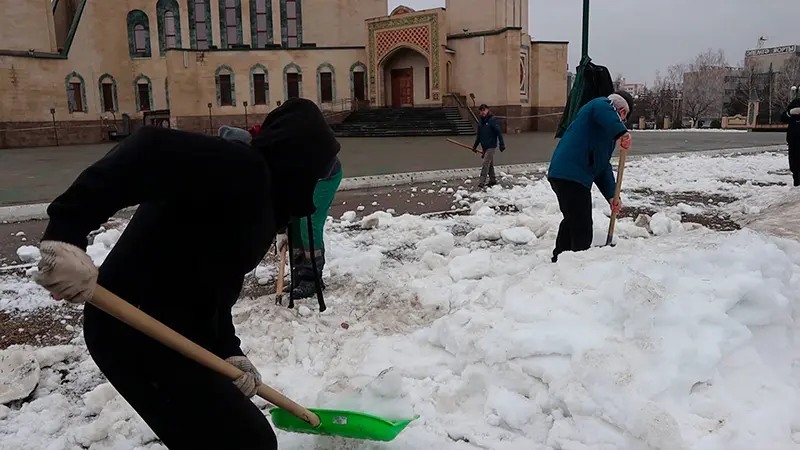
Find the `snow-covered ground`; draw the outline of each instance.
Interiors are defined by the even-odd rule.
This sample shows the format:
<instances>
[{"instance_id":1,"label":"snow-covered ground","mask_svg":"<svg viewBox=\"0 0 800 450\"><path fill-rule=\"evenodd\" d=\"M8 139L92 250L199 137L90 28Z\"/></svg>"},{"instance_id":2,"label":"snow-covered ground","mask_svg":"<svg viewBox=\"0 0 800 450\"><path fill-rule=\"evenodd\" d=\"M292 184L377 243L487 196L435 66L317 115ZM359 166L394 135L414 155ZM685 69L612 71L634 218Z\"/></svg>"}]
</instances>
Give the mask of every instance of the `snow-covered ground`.
<instances>
[{"instance_id":1,"label":"snow-covered ground","mask_svg":"<svg viewBox=\"0 0 800 450\"><path fill-rule=\"evenodd\" d=\"M725 157L696 156L636 159L626 167L622 200L660 212L648 220L621 219L617 227L618 245L562 256L558 264L548 262L560 217L555 199L546 181L518 177L512 189L496 187L484 194L469 194L452 181L456 203L470 204L471 214L446 218L376 214L366 219L331 220L326 234L329 262L326 268L328 312L318 314L313 299L294 310L277 307L269 297L241 299L233 313L245 351L262 372L265 382L306 406L354 409L391 418L421 416L391 443L372 443L277 432L282 449L542 449L565 450L800 449L798 310L800 306L800 244L751 231L718 232L680 222L680 213L746 218L797 193L787 186L785 152ZM70 346L29 348L41 367L39 384L30 399L0 408L0 449L99 450L163 449L153 434L109 384L105 383L79 338ZM26 279L0 278L0 309L7 311L42 308L50 301L46 294ZM729 200L664 206L663 195L688 192ZM99 264L119 237L114 230L100 234L88 251ZM607 205L595 191L595 243L605 242ZM275 276L273 267L260 266L258 278Z\"/></svg>"}]
</instances>

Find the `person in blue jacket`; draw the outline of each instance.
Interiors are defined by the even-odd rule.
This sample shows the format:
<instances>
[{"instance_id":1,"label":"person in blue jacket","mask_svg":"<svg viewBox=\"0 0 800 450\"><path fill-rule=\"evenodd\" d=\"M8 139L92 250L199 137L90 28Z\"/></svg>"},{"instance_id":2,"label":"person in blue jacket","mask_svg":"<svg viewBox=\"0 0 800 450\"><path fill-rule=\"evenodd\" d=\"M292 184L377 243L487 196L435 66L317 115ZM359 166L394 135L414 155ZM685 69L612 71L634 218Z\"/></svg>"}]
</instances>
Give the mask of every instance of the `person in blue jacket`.
<instances>
[{"instance_id":1,"label":"person in blue jacket","mask_svg":"<svg viewBox=\"0 0 800 450\"><path fill-rule=\"evenodd\" d=\"M477 152L477 148L480 143L482 150L481 156L483 160L479 183L479 188L490 187L497 185L493 159L499 143L499 149L502 153L505 149L505 145L501 130L496 117L491 114L489 108L486 104L482 104L479 108L481 118L478 127L477 135L473 147L473 152ZM489 180L488 184L486 183L487 175Z\"/></svg>"},{"instance_id":2,"label":"person in blue jacket","mask_svg":"<svg viewBox=\"0 0 800 450\"><path fill-rule=\"evenodd\" d=\"M556 262L560 253L567 251L583 251L591 246L593 234L591 188L595 183L611 206L613 212L619 212L622 203L614 198L616 183L610 160L617 144L625 152L631 147L631 137L624 123L632 111L633 99L626 91L619 91L609 96L597 98L589 102L581 108L556 147L551 160L547 176L553 190L556 194L563 219L560 225L551 262Z\"/></svg>"}]
</instances>

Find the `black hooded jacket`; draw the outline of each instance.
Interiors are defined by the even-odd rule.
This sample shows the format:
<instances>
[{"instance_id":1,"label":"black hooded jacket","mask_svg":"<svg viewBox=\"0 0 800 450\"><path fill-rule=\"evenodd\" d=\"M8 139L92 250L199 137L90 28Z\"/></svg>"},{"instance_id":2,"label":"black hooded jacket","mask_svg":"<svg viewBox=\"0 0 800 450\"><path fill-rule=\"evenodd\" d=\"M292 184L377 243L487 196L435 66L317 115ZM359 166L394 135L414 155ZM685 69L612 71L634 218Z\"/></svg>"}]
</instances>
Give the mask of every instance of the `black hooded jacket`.
<instances>
[{"instance_id":1,"label":"black hooded jacket","mask_svg":"<svg viewBox=\"0 0 800 450\"><path fill-rule=\"evenodd\" d=\"M222 358L242 354L232 321L231 308L238 298L245 275L259 263L274 239L276 229L283 227L291 213L307 211L317 180L339 151L339 146L318 108L308 100L287 102L268 116L259 136L265 137L257 148L215 137L169 129L146 127L136 132L83 172L65 192L52 202L48 209L50 221L42 239L67 242L85 249L88 235L122 208L140 205L121 237L100 268L98 283Z\"/></svg>"},{"instance_id":2,"label":"black hooded jacket","mask_svg":"<svg viewBox=\"0 0 800 450\"><path fill-rule=\"evenodd\" d=\"M796 108L800 108L800 97L791 102L784 113L781 117L782 121L788 124L787 135L787 143L794 148L795 146L800 147L800 115L791 115L789 110Z\"/></svg>"}]
</instances>

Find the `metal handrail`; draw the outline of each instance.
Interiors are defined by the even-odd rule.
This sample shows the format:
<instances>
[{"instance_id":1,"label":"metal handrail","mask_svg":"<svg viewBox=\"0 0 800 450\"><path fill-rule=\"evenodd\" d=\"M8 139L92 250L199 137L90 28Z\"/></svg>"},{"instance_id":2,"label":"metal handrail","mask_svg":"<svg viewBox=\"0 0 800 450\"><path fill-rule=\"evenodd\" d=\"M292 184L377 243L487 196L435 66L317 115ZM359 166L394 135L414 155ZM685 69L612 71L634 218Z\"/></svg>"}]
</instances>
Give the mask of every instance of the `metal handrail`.
<instances>
[{"instance_id":1,"label":"metal handrail","mask_svg":"<svg viewBox=\"0 0 800 450\"><path fill-rule=\"evenodd\" d=\"M459 108L463 108L467 110L473 118L474 119L476 123L480 123L480 121L477 117L472 109L463 104L455 93L451 93L447 95L449 95L453 97L453 98L459 106Z\"/></svg>"}]
</instances>

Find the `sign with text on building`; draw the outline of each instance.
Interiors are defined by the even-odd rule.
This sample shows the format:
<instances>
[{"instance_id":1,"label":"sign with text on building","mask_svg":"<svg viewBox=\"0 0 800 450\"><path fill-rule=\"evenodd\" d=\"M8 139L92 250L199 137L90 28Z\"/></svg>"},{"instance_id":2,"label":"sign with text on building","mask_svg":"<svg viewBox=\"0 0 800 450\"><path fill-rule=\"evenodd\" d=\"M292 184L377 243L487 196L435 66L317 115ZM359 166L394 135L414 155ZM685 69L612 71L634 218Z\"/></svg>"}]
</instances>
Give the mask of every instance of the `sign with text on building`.
<instances>
[{"instance_id":1,"label":"sign with text on building","mask_svg":"<svg viewBox=\"0 0 800 450\"><path fill-rule=\"evenodd\" d=\"M798 49L798 45L788 45L790 46L773 47L769 48L753 49L746 51L745 56L749 57L754 56L760 56L782 54L792 54L797 53Z\"/></svg>"}]
</instances>

